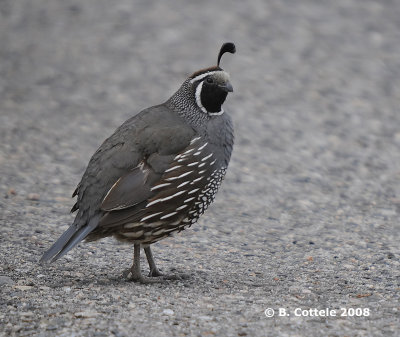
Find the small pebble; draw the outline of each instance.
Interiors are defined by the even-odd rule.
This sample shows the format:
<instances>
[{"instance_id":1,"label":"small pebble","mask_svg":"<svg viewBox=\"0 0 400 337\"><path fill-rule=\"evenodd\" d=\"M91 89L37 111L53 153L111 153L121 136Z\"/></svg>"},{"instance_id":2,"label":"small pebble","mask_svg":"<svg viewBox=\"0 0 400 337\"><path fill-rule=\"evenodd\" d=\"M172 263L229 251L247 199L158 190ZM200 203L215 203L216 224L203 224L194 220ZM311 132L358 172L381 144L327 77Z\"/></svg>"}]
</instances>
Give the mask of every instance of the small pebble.
<instances>
[{"instance_id":1,"label":"small pebble","mask_svg":"<svg viewBox=\"0 0 400 337\"><path fill-rule=\"evenodd\" d=\"M6 276L0 276L0 286L5 285L11 285L15 283L10 277Z\"/></svg>"},{"instance_id":2,"label":"small pebble","mask_svg":"<svg viewBox=\"0 0 400 337\"><path fill-rule=\"evenodd\" d=\"M14 286L15 288L23 291L29 290L33 288L32 286L20 285L16 285L18 286Z\"/></svg>"},{"instance_id":3,"label":"small pebble","mask_svg":"<svg viewBox=\"0 0 400 337\"><path fill-rule=\"evenodd\" d=\"M16 195L17 193L15 189L11 188L8 190L8 195Z\"/></svg>"},{"instance_id":4,"label":"small pebble","mask_svg":"<svg viewBox=\"0 0 400 337\"><path fill-rule=\"evenodd\" d=\"M164 309L162 313L165 315L172 316L170 315L174 315L174 311L170 309Z\"/></svg>"},{"instance_id":5,"label":"small pebble","mask_svg":"<svg viewBox=\"0 0 400 337\"><path fill-rule=\"evenodd\" d=\"M27 197L28 200L36 201L40 200L40 195L37 193L29 193Z\"/></svg>"},{"instance_id":6,"label":"small pebble","mask_svg":"<svg viewBox=\"0 0 400 337\"><path fill-rule=\"evenodd\" d=\"M93 318L98 316L99 314L98 312L90 311L85 311L81 312L76 312L74 315L75 317L80 318Z\"/></svg>"}]
</instances>

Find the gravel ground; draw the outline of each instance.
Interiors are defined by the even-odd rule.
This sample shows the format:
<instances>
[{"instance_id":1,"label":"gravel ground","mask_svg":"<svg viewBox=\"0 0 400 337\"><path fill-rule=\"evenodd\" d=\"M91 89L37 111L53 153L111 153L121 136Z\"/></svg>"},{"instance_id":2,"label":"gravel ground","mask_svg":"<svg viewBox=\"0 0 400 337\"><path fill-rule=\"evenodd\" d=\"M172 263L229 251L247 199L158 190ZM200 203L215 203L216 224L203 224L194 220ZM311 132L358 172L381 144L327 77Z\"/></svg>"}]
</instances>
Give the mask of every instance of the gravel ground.
<instances>
[{"instance_id":1,"label":"gravel ground","mask_svg":"<svg viewBox=\"0 0 400 337\"><path fill-rule=\"evenodd\" d=\"M4 0L0 2L0 245L0 336L374 336L399 336L400 325L399 286L400 144L400 2L363 0L313 1L193 1L85 0ZM119 124L143 108L165 101L192 71L214 64L222 41L235 41L238 54L224 56L223 67L230 72L235 91L224 106L236 123L236 145L230 168L216 202L199 222L190 229L154 245L155 258L164 273L189 273L189 279L148 285L126 282L120 275L131 263L133 248L110 239L81 245L49 268L36 264L42 253L71 224L71 195L93 152ZM336 317L295 316L295 308L336 310ZM264 313L267 308L275 309L275 316L268 319ZM278 316L279 308L285 308L290 316ZM342 317L342 308L362 308L349 311Z\"/></svg>"}]
</instances>

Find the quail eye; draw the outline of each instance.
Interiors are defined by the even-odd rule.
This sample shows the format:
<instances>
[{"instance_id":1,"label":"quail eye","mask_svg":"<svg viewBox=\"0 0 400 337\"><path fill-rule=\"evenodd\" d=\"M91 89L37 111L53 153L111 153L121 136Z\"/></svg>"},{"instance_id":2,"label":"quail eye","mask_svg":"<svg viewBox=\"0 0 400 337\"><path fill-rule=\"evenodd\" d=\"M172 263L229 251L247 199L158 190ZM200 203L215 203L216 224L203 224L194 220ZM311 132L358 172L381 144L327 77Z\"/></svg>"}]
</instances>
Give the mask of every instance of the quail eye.
<instances>
[{"instance_id":1,"label":"quail eye","mask_svg":"<svg viewBox=\"0 0 400 337\"><path fill-rule=\"evenodd\" d=\"M213 78L209 77L206 79L206 82L209 84L213 84L214 82Z\"/></svg>"}]
</instances>

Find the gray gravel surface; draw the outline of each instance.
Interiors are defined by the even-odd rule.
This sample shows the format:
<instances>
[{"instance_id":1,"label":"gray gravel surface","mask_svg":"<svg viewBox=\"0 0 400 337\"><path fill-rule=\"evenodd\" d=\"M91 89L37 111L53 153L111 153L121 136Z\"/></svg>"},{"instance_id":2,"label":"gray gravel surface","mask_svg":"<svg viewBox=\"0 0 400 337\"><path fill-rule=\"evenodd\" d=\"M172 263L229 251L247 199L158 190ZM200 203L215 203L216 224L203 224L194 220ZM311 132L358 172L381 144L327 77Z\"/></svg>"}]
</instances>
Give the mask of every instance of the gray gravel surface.
<instances>
[{"instance_id":1,"label":"gray gravel surface","mask_svg":"<svg viewBox=\"0 0 400 337\"><path fill-rule=\"evenodd\" d=\"M400 324L399 290L400 138L400 2L363 0L311 1L236 1L62 0L2 0L0 10L0 336L399 336ZM42 253L71 224L72 193L92 153L119 124L142 109L165 101L192 71L215 64L220 43L231 40L237 44L237 55L225 55L222 66L230 72L235 91L224 106L236 123L236 144L230 168L217 200L197 225L153 246L159 267L168 274L190 274L188 279L148 285L126 282L120 275L131 263L133 248L110 239L81 245L49 268L36 264ZM295 308L337 310L337 317L295 317ZM362 317L343 316L340 308L363 308ZM267 318L263 312L268 308L275 309L275 317ZM290 316L279 317L278 308L285 308Z\"/></svg>"}]
</instances>

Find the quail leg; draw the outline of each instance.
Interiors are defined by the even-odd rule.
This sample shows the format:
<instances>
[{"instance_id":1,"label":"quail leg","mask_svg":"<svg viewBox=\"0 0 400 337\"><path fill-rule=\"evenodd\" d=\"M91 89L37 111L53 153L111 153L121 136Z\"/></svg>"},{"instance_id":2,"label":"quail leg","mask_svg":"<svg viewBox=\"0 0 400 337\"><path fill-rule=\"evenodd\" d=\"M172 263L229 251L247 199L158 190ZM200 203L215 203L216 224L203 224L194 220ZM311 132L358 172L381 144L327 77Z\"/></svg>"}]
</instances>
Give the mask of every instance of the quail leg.
<instances>
[{"instance_id":1,"label":"quail leg","mask_svg":"<svg viewBox=\"0 0 400 337\"><path fill-rule=\"evenodd\" d=\"M144 249L147 259L150 269L149 275L147 276L152 277L156 277L163 276L163 275L158 269L155 263L152 252L150 246L148 246L144 248Z\"/></svg>"},{"instance_id":2,"label":"quail leg","mask_svg":"<svg viewBox=\"0 0 400 337\"><path fill-rule=\"evenodd\" d=\"M149 277L158 277L162 276L163 281L164 280L181 280L188 279L189 275L184 274L174 275L165 275L161 273L156 266L151 250L149 245L148 247L144 248L149 265L150 268Z\"/></svg>"},{"instance_id":3,"label":"quail leg","mask_svg":"<svg viewBox=\"0 0 400 337\"><path fill-rule=\"evenodd\" d=\"M170 275L166 276L161 273L156 266L153 258L152 253L149 247L144 248L148 262L150 267L150 271L149 276L153 277L160 276L156 279L142 276L140 266L140 244L134 244L134 261L132 267L126 270L122 275L130 281L137 282L145 284L150 283L162 282L164 280L183 280L189 278L189 275L184 274L178 275ZM128 277L130 273L131 277Z\"/></svg>"},{"instance_id":4,"label":"quail leg","mask_svg":"<svg viewBox=\"0 0 400 337\"><path fill-rule=\"evenodd\" d=\"M141 272L140 263L140 244L134 244L134 259L132 267L122 274L126 277L130 274L132 275L129 279L130 281L142 283L151 283L158 282L158 280L147 278L142 276Z\"/></svg>"}]
</instances>

